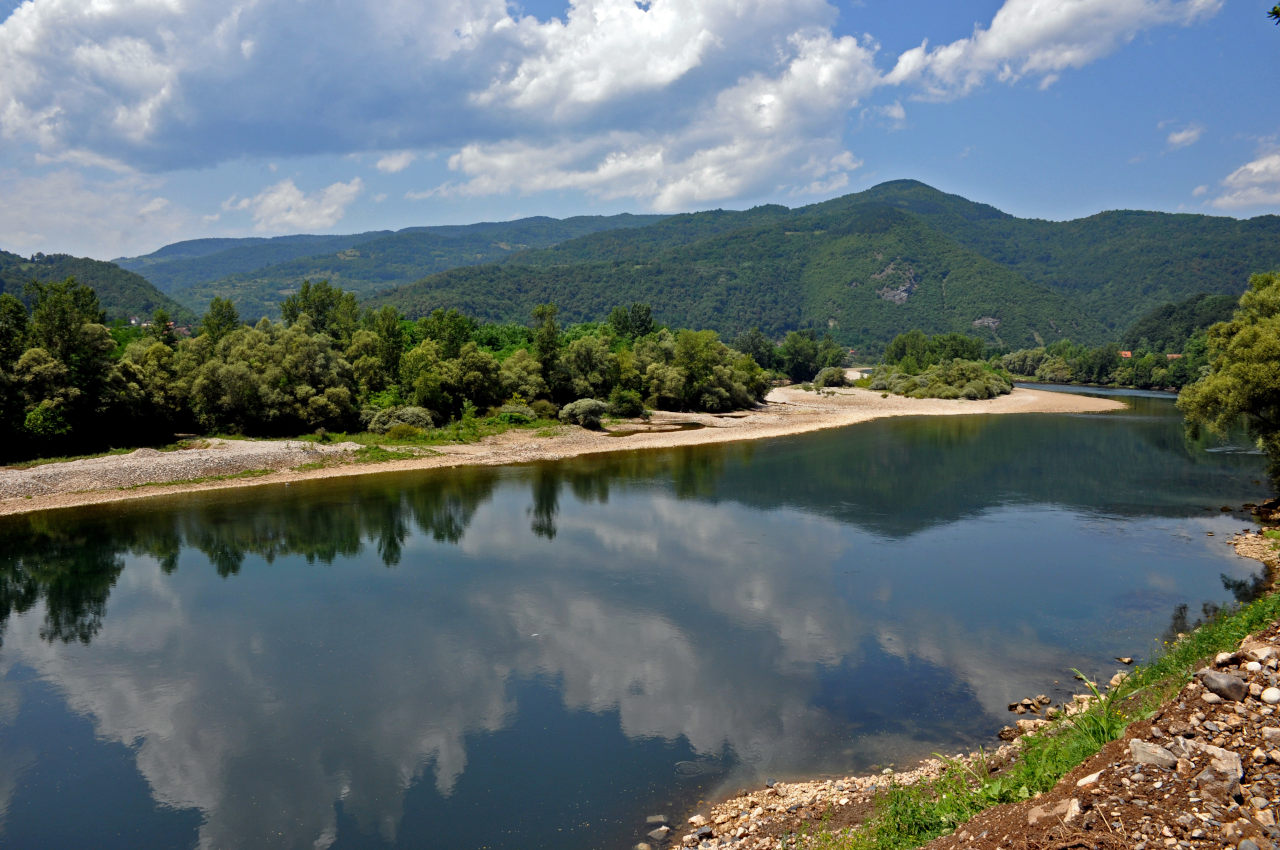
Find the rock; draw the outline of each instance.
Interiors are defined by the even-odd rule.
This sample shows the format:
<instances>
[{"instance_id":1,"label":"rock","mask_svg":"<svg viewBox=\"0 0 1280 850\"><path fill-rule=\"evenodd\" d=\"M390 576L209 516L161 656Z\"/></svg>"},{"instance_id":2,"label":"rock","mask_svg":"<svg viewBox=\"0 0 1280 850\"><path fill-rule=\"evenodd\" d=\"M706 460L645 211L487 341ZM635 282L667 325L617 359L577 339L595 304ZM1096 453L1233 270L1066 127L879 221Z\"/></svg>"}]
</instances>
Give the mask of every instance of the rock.
<instances>
[{"instance_id":1,"label":"rock","mask_svg":"<svg viewBox=\"0 0 1280 850\"><path fill-rule=\"evenodd\" d=\"M1012 741L1019 737L1019 733L1017 729L1009 726L1004 726L998 733L998 739L1005 741Z\"/></svg>"},{"instance_id":2,"label":"rock","mask_svg":"<svg viewBox=\"0 0 1280 850\"><path fill-rule=\"evenodd\" d=\"M1134 659L1131 657L1124 656L1120 657L1116 657L1115 660L1120 663L1130 665L1134 663Z\"/></svg>"},{"instance_id":3,"label":"rock","mask_svg":"<svg viewBox=\"0 0 1280 850\"><path fill-rule=\"evenodd\" d=\"M654 814L656 815L651 815L646 818L646 825L656 825L667 824L669 821L667 816L663 814Z\"/></svg>"},{"instance_id":4,"label":"rock","mask_svg":"<svg viewBox=\"0 0 1280 850\"><path fill-rule=\"evenodd\" d=\"M696 838L704 840L714 837L714 830L709 826L702 826L695 832Z\"/></svg>"},{"instance_id":5,"label":"rock","mask_svg":"<svg viewBox=\"0 0 1280 850\"><path fill-rule=\"evenodd\" d=\"M713 823L717 825L722 825L732 820L732 816L727 814L724 814L717 816L713 819Z\"/></svg>"},{"instance_id":6,"label":"rock","mask_svg":"<svg viewBox=\"0 0 1280 850\"><path fill-rule=\"evenodd\" d=\"M701 827L706 825L708 821L706 817L700 814L696 814L688 819L689 824L695 827Z\"/></svg>"},{"instance_id":7,"label":"rock","mask_svg":"<svg viewBox=\"0 0 1280 850\"><path fill-rule=\"evenodd\" d=\"M1220 652L1215 656L1214 665L1220 667L1229 665L1237 658L1236 654L1231 652Z\"/></svg>"},{"instance_id":8,"label":"rock","mask_svg":"<svg viewBox=\"0 0 1280 850\"><path fill-rule=\"evenodd\" d=\"M1035 719L1021 719L1015 722L1020 734L1030 734L1046 726L1050 725L1049 721L1037 718Z\"/></svg>"},{"instance_id":9,"label":"rock","mask_svg":"<svg viewBox=\"0 0 1280 850\"><path fill-rule=\"evenodd\" d=\"M647 833L648 837L656 841L663 841L671 830L668 826L663 825Z\"/></svg>"},{"instance_id":10,"label":"rock","mask_svg":"<svg viewBox=\"0 0 1280 850\"><path fill-rule=\"evenodd\" d=\"M1207 692L1201 695L1201 699L1206 703L1212 705L1217 705L1223 703L1223 698L1214 693Z\"/></svg>"},{"instance_id":11,"label":"rock","mask_svg":"<svg viewBox=\"0 0 1280 850\"><path fill-rule=\"evenodd\" d=\"M1097 783L1101 776L1102 771L1098 771L1082 778L1076 782L1076 787L1086 787Z\"/></svg>"},{"instance_id":12,"label":"rock","mask_svg":"<svg viewBox=\"0 0 1280 850\"><path fill-rule=\"evenodd\" d=\"M1177 764L1177 757L1167 749L1158 745L1135 739L1130 741L1130 752L1132 760L1136 763L1156 766L1171 771Z\"/></svg>"},{"instance_id":13,"label":"rock","mask_svg":"<svg viewBox=\"0 0 1280 850\"><path fill-rule=\"evenodd\" d=\"M1246 682L1235 676L1215 671L1205 671L1200 674L1201 681L1208 690L1226 700L1238 701L1243 699L1247 692Z\"/></svg>"},{"instance_id":14,"label":"rock","mask_svg":"<svg viewBox=\"0 0 1280 850\"><path fill-rule=\"evenodd\" d=\"M1275 817L1272 811L1265 809L1254 812L1254 819L1263 826L1268 827L1274 827L1276 823Z\"/></svg>"},{"instance_id":15,"label":"rock","mask_svg":"<svg viewBox=\"0 0 1280 850\"><path fill-rule=\"evenodd\" d=\"M1269 705L1275 705L1280 703L1280 688L1270 687L1262 691L1260 698L1263 702Z\"/></svg>"},{"instance_id":16,"label":"rock","mask_svg":"<svg viewBox=\"0 0 1280 850\"><path fill-rule=\"evenodd\" d=\"M1251 839L1245 838L1237 846L1237 850L1260 850L1259 845Z\"/></svg>"},{"instance_id":17,"label":"rock","mask_svg":"<svg viewBox=\"0 0 1280 850\"><path fill-rule=\"evenodd\" d=\"M1231 776L1228 772L1220 770L1211 765L1199 773L1193 781L1204 799L1212 800L1224 805L1228 805L1241 794L1241 789L1237 779Z\"/></svg>"},{"instance_id":18,"label":"rock","mask_svg":"<svg viewBox=\"0 0 1280 850\"><path fill-rule=\"evenodd\" d=\"M1108 688L1113 689L1119 686L1128 676L1127 672L1119 671L1108 681Z\"/></svg>"},{"instance_id":19,"label":"rock","mask_svg":"<svg viewBox=\"0 0 1280 850\"><path fill-rule=\"evenodd\" d=\"M1260 672L1262 669L1262 664L1257 661L1248 661L1245 666L1245 671L1252 673Z\"/></svg>"},{"instance_id":20,"label":"rock","mask_svg":"<svg viewBox=\"0 0 1280 850\"><path fill-rule=\"evenodd\" d=\"M640 842L634 846L633 850L652 850L652 846L646 842Z\"/></svg>"},{"instance_id":21,"label":"rock","mask_svg":"<svg viewBox=\"0 0 1280 850\"><path fill-rule=\"evenodd\" d=\"M1034 826L1043 820L1064 818L1069 808L1069 801L1063 800L1056 803L1045 803L1028 809L1027 818L1028 825Z\"/></svg>"},{"instance_id":22,"label":"rock","mask_svg":"<svg viewBox=\"0 0 1280 850\"><path fill-rule=\"evenodd\" d=\"M1063 823L1069 823L1080 815L1082 810L1080 804L1076 799L1072 798L1069 802L1065 813L1063 816Z\"/></svg>"}]
</instances>

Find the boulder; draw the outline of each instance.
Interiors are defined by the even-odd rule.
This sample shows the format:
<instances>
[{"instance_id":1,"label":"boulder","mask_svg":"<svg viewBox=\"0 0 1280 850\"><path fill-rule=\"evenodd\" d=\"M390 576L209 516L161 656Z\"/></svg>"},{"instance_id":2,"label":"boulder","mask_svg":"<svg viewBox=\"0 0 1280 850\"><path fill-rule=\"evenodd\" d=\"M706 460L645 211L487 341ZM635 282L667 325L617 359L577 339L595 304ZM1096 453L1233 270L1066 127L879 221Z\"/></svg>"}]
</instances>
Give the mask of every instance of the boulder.
<instances>
[{"instance_id":1,"label":"boulder","mask_svg":"<svg viewBox=\"0 0 1280 850\"><path fill-rule=\"evenodd\" d=\"M1247 684L1241 679L1232 675L1215 671L1207 670L1199 674L1202 684L1211 692L1226 700L1238 701L1243 700L1247 692Z\"/></svg>"},{"instance_id":2,"label":"boulder","mask_svg":"<svg viewBox=\"0 0 1280 850\"><path fill-rule=\"evenodd\" d=\"M1177 765L1177 757L1167 749L1161 746L1144 741L1135 739L1130 741L1130 752L1131 758L1136 764L1151 765L1167 770L1171 770Z\"/></svg>"}]
</instances>

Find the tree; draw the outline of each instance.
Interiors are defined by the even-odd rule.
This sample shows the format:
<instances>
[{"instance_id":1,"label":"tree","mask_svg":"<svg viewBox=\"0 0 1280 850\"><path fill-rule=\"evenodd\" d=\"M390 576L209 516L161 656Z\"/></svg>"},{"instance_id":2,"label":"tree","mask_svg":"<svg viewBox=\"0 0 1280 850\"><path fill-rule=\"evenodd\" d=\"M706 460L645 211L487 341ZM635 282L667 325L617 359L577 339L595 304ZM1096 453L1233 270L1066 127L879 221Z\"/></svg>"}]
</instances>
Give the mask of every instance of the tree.
<instances>
[{"instance_id":1,"label":"tree","mask_svg":"<svg viewBox=\"0 0 1280 850\"><path fill-rule=\"evenodd\" d=\"M201 321L200 325L202 333L208 334L212 343L216 343L232 331L239 327L241 323L238 313L233 303L230 299L215 296L211 301L208 309Z\"/></svg>"},{"instance_id":2,"label":"tree","mask_svg":"<svg viewBox=\"0 0 1280 850\"><path fill-rule=\"evenodd\" d=\"M12 295L5 293L0 295L0 370L7 369L19 358L25 348L28 323L28 313L22 302Z\"/></svg>"},{"instance_id":3,"label":"tree","mask_svg":"<svg viewBox=\"0 0 1280 850\"><path fill-rule=\"evenodd\" d=\"M549 303L536 306L532 313L535 324L534 335L534 353L540 363L544 380L550 388L553 384L553 376L559 353L559 328L556 318L558 310L554 304Z\"/></svg>"},{"instance_id":4,"label":"tree","mask_svg":"<svg viewBox=\"0 0 1280 850\"><path fill-rule=\"evenodd\" d=\"M311 331L327 335L341 347L346 347L356 327L359 313L355 295L332 286L325 279L314 284L305 279L297 293L290 295L281 305L281 314L286 326L291 326L305 316L309 318Z\"/></svg>"},{"instance_id":5,"label":"tree","mask_svg":"<svg viewBox=\"0 0 1280 850\"><path fill-rule=\"evenodd\" d=\"M1276 5L1268 12L1268 16L1274 20L1278 26L1280 23L1280 5Z\"/></svg>"},{"instance_id":6,"label":"tree","mask_svg":"<svg viewBox=\"0 0 1280 850\"><path fill-rule=\"evenodd\" d=\"M1280 487L1280 272L1253 275L1231 321L1212 325L1206 337L1209 359L1208 373L1198 381L1185 387L1179 397L1178 404L1193 428L1203 425L1212 432L1221 435L1242 418L1251 435L1268 457L1270 477L1274 486Z\"/></svg>"},{"instance_id":7,"label":"tree","mask_svg":"<svg viewBox=\"0 0 1280 850\"><path fill-rule=\"evenodd\" d=\"M162 307L156 309L153 315L148 335L165 346L172 348L176 342L176 337L168 311Z\"/></svg>"}]
</instances>

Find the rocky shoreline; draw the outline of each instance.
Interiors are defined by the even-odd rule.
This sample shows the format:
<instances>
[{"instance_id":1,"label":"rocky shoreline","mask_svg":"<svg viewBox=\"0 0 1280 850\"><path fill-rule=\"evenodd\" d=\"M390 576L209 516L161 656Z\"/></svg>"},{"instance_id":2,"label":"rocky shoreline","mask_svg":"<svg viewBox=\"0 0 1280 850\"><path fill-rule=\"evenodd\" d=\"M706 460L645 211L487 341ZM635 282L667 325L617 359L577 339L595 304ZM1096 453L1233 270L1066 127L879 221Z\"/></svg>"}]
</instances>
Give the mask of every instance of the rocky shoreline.
<instances>
[{"instance_id":1,"label":"rocky shoreline","mask_svg":"<svg viewBox=\"0 0 1280 850\"><path fill-rule=\"evenodd\" d=\"M997 806L980 813L954 833L925 845L936 850L1003 848L1233 848L1237 850L1276 850L1280 843L1280 622L1242 641L1236 652L1221 653L1151 719L1131 724L1127 732L1067 775L1050 792L1022 803ZM876 797L891 784L908 786L937 779L953 764L994 774L1017 759L1023 736L1041 732L1088 707L1096 697L1090 691L1054 707L1045 696L1030 697L1008 706L1012 713L1025 715L999 734L1007 742L991 751L924 760L910 770L787 783L773 783L702 809L671 825L661 815L649 819L646 836L632 850L664 850L668 848L759 850L807 846L819 830L834 834L863 822L875 811ZM1238 554L1266 564L1272 593L1280 570L1280 552L1265 528L1243 531L1230 541ZM1273 500L1256 509L1263 522L1280 521L1280 500ZM1127 674L1119 671L1105 687L1116 688Z\"/></svg>"}]
</instances>

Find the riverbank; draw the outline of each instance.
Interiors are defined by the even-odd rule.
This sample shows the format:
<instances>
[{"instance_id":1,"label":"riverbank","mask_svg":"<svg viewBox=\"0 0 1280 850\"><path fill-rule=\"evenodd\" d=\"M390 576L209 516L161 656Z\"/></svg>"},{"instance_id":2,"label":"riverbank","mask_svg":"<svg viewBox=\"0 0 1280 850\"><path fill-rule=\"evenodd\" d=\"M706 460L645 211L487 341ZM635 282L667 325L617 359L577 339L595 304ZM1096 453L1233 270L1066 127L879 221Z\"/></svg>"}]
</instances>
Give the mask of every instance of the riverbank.
<instances>
[{"instance_id":1,"label":"riverbank","mask_svg":"<svg viewBox=\"0 0 1280 850\"><path fill-rule=\"evenodd\" d=\"M1019 388L1009 395L981 401L904 398L861 389L845 388L817 393L786 387L773 390L759 408L727 414L655 413L647 423L618 423L613 433L566 426L537 430L513 429L474 443L442 445L420 450L416 456L370 463L358 454L362 448L352 443L325 444L296 440L202 440L185 449L163 452L144 448L131 453L55 463L23 469L0 468L0 515L132 500L189 492L296 482L322 478L473 465L507 465L560 459L596 453L679 447L787 436L897 416L937 416L1030 413L1096 413L1123 409L1123 402L1089 396Z\"/></svg>"},{"instance_id":2,"label":"riverbank","mask_svg":"<svg viewBox=\"0 0 1280 850\"><path fill-rule=\"evenodd\" d=\"M1252 605L1186 635L1146 669L1119 671L1106 687L1114 697L1100 704L1093 693L1078 694L1067 704L1047 709L1043 697L1021 701L1032 716L1018 720L1013 742L989 751L925 760L910 770L791 783L772 783L701 810L672 828L658 826L634 850L655 850L669 846L692 848L863 850L874 847L927 847L933 850L1029 850L1033 848L1233 848L1237 850L1272 850L1280 845L1280 601L1275 589L1280 560L1280 535L1265 529L1237 534L1230 542L1240 556L1264 563L1270 592ZM1056 761L1062 779L1037 789L1033 783ZM914 834L940 836L931 841L902 840ZM1263 516L1275 520L1274 504Z\"/></svg>"}]
</instances>

